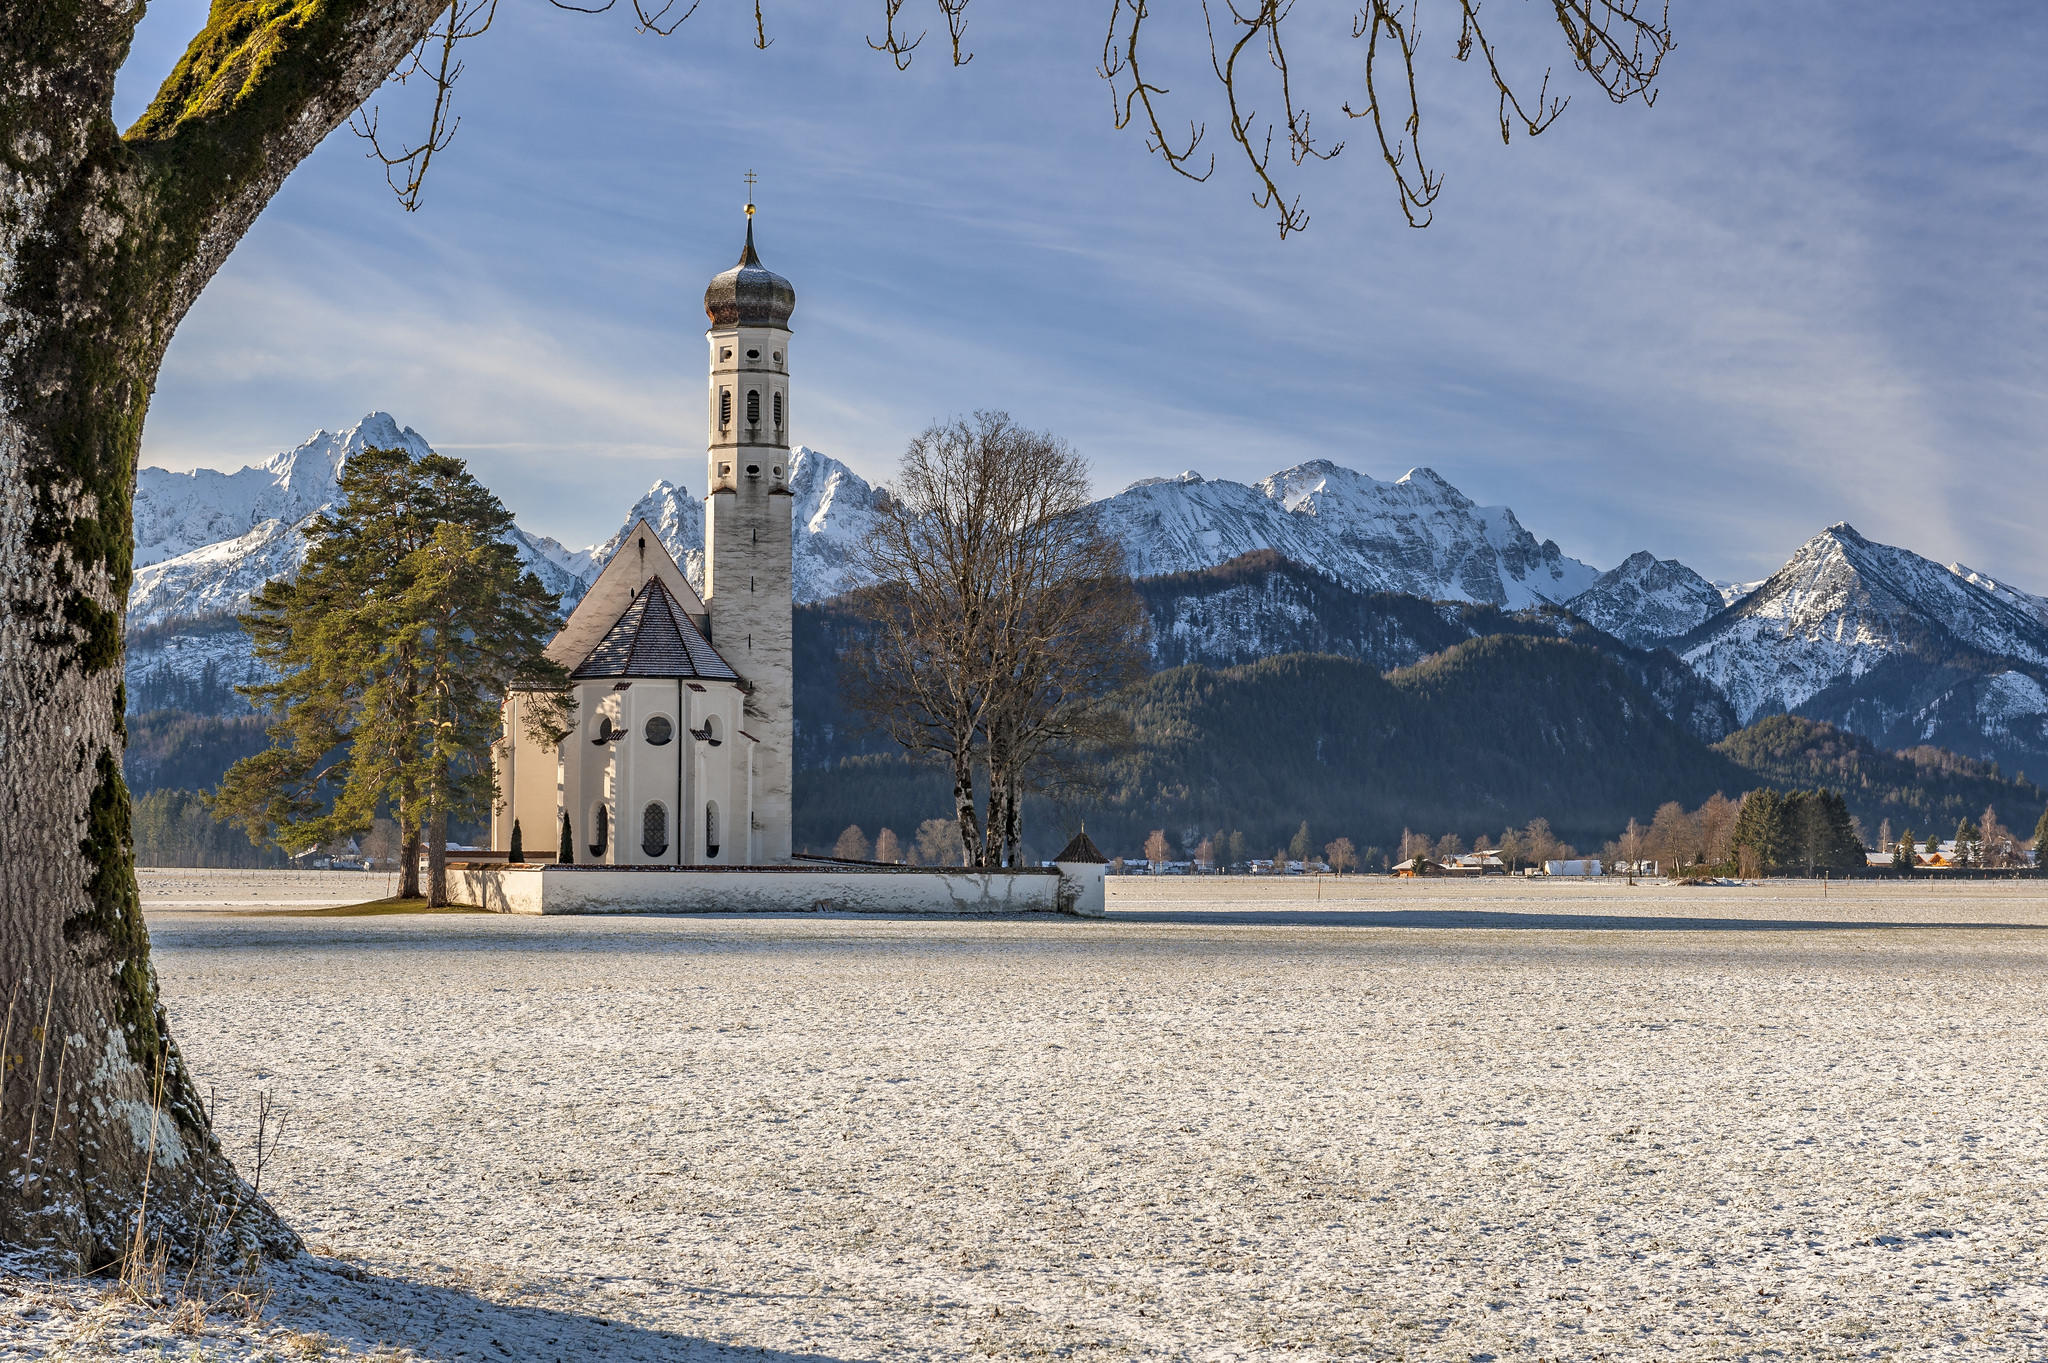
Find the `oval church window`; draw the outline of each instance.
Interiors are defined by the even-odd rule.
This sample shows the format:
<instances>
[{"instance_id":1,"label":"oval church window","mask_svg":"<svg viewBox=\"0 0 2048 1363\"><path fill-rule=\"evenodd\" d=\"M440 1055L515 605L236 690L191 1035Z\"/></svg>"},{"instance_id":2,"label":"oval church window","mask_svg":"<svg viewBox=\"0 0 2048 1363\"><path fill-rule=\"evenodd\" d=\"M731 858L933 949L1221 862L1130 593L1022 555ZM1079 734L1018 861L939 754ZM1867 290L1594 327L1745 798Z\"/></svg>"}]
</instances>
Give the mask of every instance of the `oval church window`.
<instances>
[{"instance_id":1,"label":"oval church window","mask_svg":"<svg viewBox=\"0 0 2048 1363\"><path fill-rule=\"evenodd\" d=\"M655 715L647 721L644 731L647 742L654 746L664 746L673 739L673 724L667 716Z\"/></svg>"},{"instance_id":2,"label":"oval church window","mask_svg":"<svg viewBox=\"0 0 2048 1363\"><path fill-rule=\"evenodd\" d=\"M609 821L608 806L600 803L594 810L592 841L589 848L592 855L602 857L608 849Z\"/></svg>"},{"instance_id":3,"label":"oval church window","mask_svg":"<svg viewBox=\"0 0 2048 1363\"><path fill-rule=\"evenodd\" d=\"M720 849L718 819L718 807L715 801L707 803L705 811L705 855L707 860L717 859Z\"/></svg>"},{"instance_id":4,"label":"oval church window","mask_svg":"<svg viewBox=\"0 0 2048 1363\"><path fill-rule=\"evenodd\" d=\"M665 807L658 803L651 803L646 806L643 817L643 853L649 857L658 857L666 853L668 846L667 814Z\"/></svg>"}]
</instances>

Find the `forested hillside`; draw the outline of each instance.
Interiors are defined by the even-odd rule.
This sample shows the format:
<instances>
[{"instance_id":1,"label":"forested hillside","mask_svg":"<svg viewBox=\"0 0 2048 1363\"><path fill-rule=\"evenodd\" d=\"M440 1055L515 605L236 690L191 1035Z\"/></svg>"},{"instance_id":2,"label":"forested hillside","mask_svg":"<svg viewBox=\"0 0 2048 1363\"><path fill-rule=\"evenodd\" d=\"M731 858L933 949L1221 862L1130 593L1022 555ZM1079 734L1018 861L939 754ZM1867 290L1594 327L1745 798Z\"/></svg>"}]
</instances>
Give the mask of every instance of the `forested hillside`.
<instances>
[{"instance_id":1,"label":"forested hillside","mask_svg":"<svg viewBox=\"0 0 2048 1363\"><path fill-rule=\"evenodd\" d=\"M1308 821L1316 845L1343 835L1360 847L1394 845L1405 827L1472 836L1546 817L1564 839L1594 844L1668 798L1696 803L1718 790L1734 796L1752 782L1739 767L1674 724L1622 667L1592 648L1557 639L1502 635L1469 640L1423 663L1385 675L1358 660L1302 653L1221 670L1192 665L1158 673L1133 689L1125 703L1134 723L1134 745L1103 760L1099 792L1033 805L1026 834L1043 855L1082 817L1103 846L1134 851L1149 828L1164 827L1176 842L1220 830L1242 831L1256 854L1268 854ZM799 840L823 849L846 823L906 829L949 808L944 779L893 759L868 758L805 774L798 787Z\"/></svg>"},{"instance_id":2,"label":"forested hillside","mask_svg":"<svg viewBox=\"0 0 2048 1363\"><path fill-rule=\"evenodd\" d=\"M2003 778L1995 763L1975 760L1929 746L1887 753L1865 738L1810 719L1783 715L1768 717L1716 744L1717 750L1755 775L1756 783L1787 787L1830 787L1840 789L1871 839L1888 820L1895 836L1911 828L1922 838L1952 836L1961 820L1978 818L1987 807L1994 808L2002 822L2025 833L2033 828L2048 800L2048 792L2023 778Z\"/></svg>"}]
</instances>

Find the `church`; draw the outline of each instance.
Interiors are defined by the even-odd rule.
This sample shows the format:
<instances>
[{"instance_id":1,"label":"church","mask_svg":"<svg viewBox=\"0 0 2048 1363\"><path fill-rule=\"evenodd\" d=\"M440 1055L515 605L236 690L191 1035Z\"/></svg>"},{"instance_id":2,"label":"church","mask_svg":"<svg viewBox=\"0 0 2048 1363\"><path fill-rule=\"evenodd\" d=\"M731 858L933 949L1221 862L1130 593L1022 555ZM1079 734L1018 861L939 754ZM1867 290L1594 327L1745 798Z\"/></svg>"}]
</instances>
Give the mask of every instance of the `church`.
<instances>
[{"instance_id":1,"label":"church","mask_svg":"<svg viewBox=\"0 0 2048 1363\"><path fill-rule=\"evenodd\" d=\"M571 674L574 730L556 747L536 743L526 732L517 690L504 701L504 726L492 754L498 793L492 822L493 848L509 850L516 821L527 855L548 858L565 846L579 865L623 867L764 866L791 862L793 745L792 564L788 372L794 287L762 265L754 246L752 203L739 264L711 279L703 300L708 319L707 464L703 592L701 597L647 522L635 525L545 651Z\"/></svg>"}]
</instances>

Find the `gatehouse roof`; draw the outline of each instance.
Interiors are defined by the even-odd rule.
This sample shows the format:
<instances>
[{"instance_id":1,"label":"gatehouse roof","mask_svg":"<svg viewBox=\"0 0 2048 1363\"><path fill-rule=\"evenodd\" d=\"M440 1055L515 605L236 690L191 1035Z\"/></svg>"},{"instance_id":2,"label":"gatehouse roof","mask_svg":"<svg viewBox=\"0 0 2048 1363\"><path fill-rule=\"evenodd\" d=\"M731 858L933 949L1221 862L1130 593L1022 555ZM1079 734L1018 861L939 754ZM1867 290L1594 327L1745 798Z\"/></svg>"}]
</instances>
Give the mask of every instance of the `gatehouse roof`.
<instances>
[{"instance_id":1,"label":"gatehouse roof","mask_svg":"<svg viewBox=\"0 0 2048 1363\"><path fill-rule=\"evenodd\" d=\"M572 680L611 678L694 678L737 681L740 677L699 632L658 575L651 576L600 642L571 673Z\"/></svg>"}]
</instances>

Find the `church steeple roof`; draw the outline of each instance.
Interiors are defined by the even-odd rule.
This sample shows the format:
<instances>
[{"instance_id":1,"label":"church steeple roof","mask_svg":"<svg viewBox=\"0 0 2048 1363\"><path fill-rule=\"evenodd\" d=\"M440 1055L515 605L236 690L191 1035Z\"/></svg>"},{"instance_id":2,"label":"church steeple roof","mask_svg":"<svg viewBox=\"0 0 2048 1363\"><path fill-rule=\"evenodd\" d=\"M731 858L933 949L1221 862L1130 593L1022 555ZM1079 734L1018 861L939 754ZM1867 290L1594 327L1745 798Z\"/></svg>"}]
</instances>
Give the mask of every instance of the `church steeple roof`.
<instances>
[{"instance_id":1,"label":"church steeple roof","mask_svg":"<svg viewBox=\"0 0 2048 1363\"><path fill-rule=\"evenodd\" d=\"M612 678L697 678L738 681L738 675L696 629L658 576L650 578L615 624L571 675L573 680Z\"/></svg>"},{"instance_id":2,"label":"church steeple roof","mask_svg":"<svg viewBox=\"0 0 2048 1363\"><path fill-rule=\"evenodd\" d=\"M737 265L715 276L707 288L703 305L713 330L741 326L766 326L786 328L795 305L795 291L789 280L763 267L754 243L750 205L743 252Z\"/></svg>"}]
</instances>

